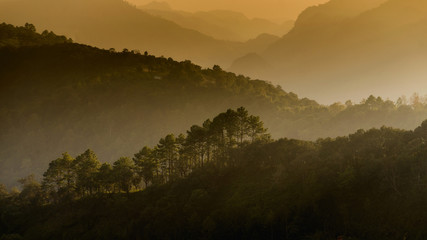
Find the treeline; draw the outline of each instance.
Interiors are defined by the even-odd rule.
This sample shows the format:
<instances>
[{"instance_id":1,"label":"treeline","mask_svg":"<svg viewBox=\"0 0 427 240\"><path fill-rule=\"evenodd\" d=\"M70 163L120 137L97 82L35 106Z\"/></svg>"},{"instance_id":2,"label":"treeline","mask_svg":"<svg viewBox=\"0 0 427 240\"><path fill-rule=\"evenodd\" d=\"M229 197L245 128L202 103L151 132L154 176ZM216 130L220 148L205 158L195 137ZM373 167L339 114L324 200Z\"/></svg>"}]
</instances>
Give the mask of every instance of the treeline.
<instances>
[{"instance_id":1,"label":"treeline","mask_svg":"<svg viewBox=\"0 0 427 240\"><path fill-rule=\"evenodd\" d=\"M245 108L241 107L236 110L230 109L210 120L206 120L202 126L193 125L186 135L181 134L176 138L172 133L161 139L157 145L153 148L145 146L131 158L123 156L112 164L106 163L101 164L95 153L89 149L75 158L71 157L68 153L64 153L60 158L50 162L48 168L43 175L43 180L40 185L32 176L19 180L23 186L23 192L32 191L32 202L56 202L103 193L113 193L137 191L150 185L164 184L186 176L196 169L200 169L207 165L215 166L221 168L237 164L231 159L231 153L251 143L269 141L270 137L259 118L249 114Z\"/></svg>"},{"instance_id":2,"label":"treeline","mask_svg":"<svg viewBox=\"0 0 427 240\"><path fill-rule=\"evenodd\" d=\"M207 157L208 151L194 151L200 148L191 142L190 132L185 138L185 144L176 144L177 151L162 151L169 141L165 138L150 152L145 148L131 159L120 159L110 167L102 167L92 152L88 151L73 159L67 155L51 163L41 186L31 177L21 180L24 186L22 192L8 192L0 187L0 234L6 239L107 239L332 239L410 239L424 239L426 235L427 187L427 120L413 132L384 127L366 131L362 130L345 137L321 139L314 142L284 139L276 141L263 141L264 130L253 140L250 134L244 134L242 142L236 126L223 126L224 140L219 142L223 134L207 134L213 138L211 157ZM59 186L66 191L68 183L74 199L63 196L55 201L39 201L43 189L49 181L54 188L49 193L60 194ZM132 183L124 181L132 176L146 180L149 186L144 191L125 193ZM112 178L121 176L111 183L111 188L101 190L102 183L89 176L102 176L103 169L109 169ZM54 171L57 161L64 161L75 167L68 171ZM185 178L181 178L178 162L185 158L189 165ZM212 124L225 116L234 116L243 110L224 112L212 120ZM63 177L56 178L59 185L47 177L53 172L61 172ZM192 158L184 157L185 146L191 146ZM159 168L145 167L141 162L147 163L158 162ZM145 179L139 172L143 169L152 169ZM156 184L156 170L160 177ZM168 164L171 158L175 164ZM208 143L202 140L196 143Z\"/></svg>"},{"instance_id":3,"label":"treeline","mask_svg":"<svg viewBox=\"0 0 427 240\"><path fill-rule=\"evenodd\" d=\"M14 185L10 180L17 176L27 175L31 171L40 175L44 170L42 166L47 164L46 159L51 159L66 149L74 155L89 147L99 154L100 159L111 162L122 156L137 151L140 145L151 145L169 132L182 132L194 122L198 122L226 109L242 106L267 110L272 108L271 101L280 98L291 105L300 101L296 95L285 93L281 89L263 81L253 81L246 77L223 71L218 65L210 69L203 69L189 61L177 62L170 58L157 57L134 50L115 51L114 49L105 50L73 43L68 43L50 45L46 42L40 46L6 47L0 48L0 97L0 124L4 127L0 134L0 179L8 185ZM30 36L34 32L24 27L10 28L9 24L2 31L27 31ZM21 34L15 33L23 41L33 41ZM312 100L305 101L315 104Z\"/></svg>"},{"instance_id":4,"label":"treeline","mask_svg":"<svg viewBox=\"0 0 427 240\"><path fill-rule=\"evenodd\" d=\"M67 43L72 43L72 40L63 36L59 36L50 31L45 30L40 34L36 32L36 28L33 24L27 23L22 27L11 25L12 24L0 23L0 47L15 47L32 46L47 45Z\"/></svg>"},{"instance_id":5,"label":"treeline","mask_svg":"<svg viewBox=\"0 0 427 240\"><path fill-rule=\"evenodd\" d=\"M99 158L109 162L138 151L140 146L157 144L157 140L171 132L183 132L194 123L209 118L226 109L243 106L255 115L260 116L274 139L284 137L315 141L318 137L333 137L346 135L359 129L368 129L385 125L405 129L413 129L427 117L427 107L425 99L420 96L393 101L371 96L359 103L339 103L327 106L284 90L267 82L224 71L218 65L206 70L188 61L177 62L170 58L152 56L148 53L131 49L117 50L105 50L61 40L54 44L36 32L30 23L26 27L0 26L0 35L24 43L17 47L12 44L0 48L0 122L0 181L12 187L16 178L27 175L32 172L41 175L49 161L66 150L75 157L85 149L89 148L96 152Z\"/></svg>"}]
</instances>

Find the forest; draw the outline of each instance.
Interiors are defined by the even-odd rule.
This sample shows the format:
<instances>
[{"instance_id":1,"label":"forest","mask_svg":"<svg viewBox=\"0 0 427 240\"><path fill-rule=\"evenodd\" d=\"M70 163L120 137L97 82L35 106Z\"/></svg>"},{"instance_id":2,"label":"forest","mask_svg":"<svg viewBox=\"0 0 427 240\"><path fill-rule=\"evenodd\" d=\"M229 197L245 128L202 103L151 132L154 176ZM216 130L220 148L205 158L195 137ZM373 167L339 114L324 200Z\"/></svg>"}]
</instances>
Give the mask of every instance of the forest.
<instances>
[{"instance_id":1,"label":"forest","mask_svg":"<svg viewBox=\"0 0 427 240\"><path fill-rule=\"evenodd\" d=\"M416 94L393 101L372 95L358 103L350 101L325 105L285 90L268 82L226 72L219 65L204 69L188 60L179 62L162 56L156 57L144 50L124 49L103 49L76 43L71 39L47 30L39 33L34 25L15 26L4 23L0 25L0 196L0 240L37 239L264 239L315 240L351 239L356 240L391 239L425 239L427 218L427 98Z\"/></svg>"},{"instance_id":2,"label":"forest","mask_svg":"<svg viewBox=\"0 0 427 240\"><path fill-rule=\"evenodd\" d=\"M408 130L415 129L427 116L427 101L425 97L417 95L402 97L394 101L370 96L358 103L350 101L328 105L322 105L313 100L300 97L268 82L254 79L224 71L218 65L205 69L188 61L176 62L172 58L156 57L145 51L130 49L101 49L76 43L69 38L46 31L39 33L34 25L30 24L20 27L2 23L0 27L0 104L0 180L9 187L16 186L16 179L34 173L39 179L49 162L65 151L74 156L90 148L104 161L111 163L120 157L129 155L139 150L141 146L156 144L158 139L172 132L177 136L193 124L215 116L229 108L236 109L243 106L254 115L260 116L274 139L285 137L306 140L347 135L360 129L387 126Z\"/></svg>"},{"instance_id":3,"label":"forest","mask_svg":"<svg viewBox=\"0 0 427 240\"><path fill-rule=\"evenodd\" d=\"M32 176L20 179L22 190L7 191L4 186L0 187L0 239L338 239L423 239L426 235L427 165L425 161L427 154L427 120L411 132L385 127L365 131L361 130L344 137L319 139L315 141L304 141L289 139L272 140L259 117L251 115L243 107L221 113L211 120L207 120L201 125L194 125L184 134L177 137L170 135L160 139L155 147L144 147L131 158L121 157L112 164L100 162L93 151L88 150L74 158L66 153L50 162L40 182Z\"/></svg>"},{"instance_id":4,"label":"forest","mask_svg":"<svg viewBox=\"0 0 427 240\"><path fill-rule=\"evenodd\" d=\"M128 193L133 190L140 190L142 180L145 187L155 184L161 184L188 176L195 169L202 168L206 165L214 165L218 167L223 167L233 164L226 155L237 146L241 147L249 142L265 141L270 138L259 118L248 114L247 110L242 107L234 111L230 109L211 120L206 120L202 126L193 125L186 135L181 134L176 138L172 133L160 139L158 144L153 148L145 146L131 159L127 157L121 157L111 165L107 163L101 164L94 152L89 149L74 159L66 152L61 157L49 163L49 167L43 175L43 189L50 199L56 202L64 199L68 199L101 193L114 193L122 191ZM29 180L33 180L32 175Z\"/></svg>"}]
</instances>

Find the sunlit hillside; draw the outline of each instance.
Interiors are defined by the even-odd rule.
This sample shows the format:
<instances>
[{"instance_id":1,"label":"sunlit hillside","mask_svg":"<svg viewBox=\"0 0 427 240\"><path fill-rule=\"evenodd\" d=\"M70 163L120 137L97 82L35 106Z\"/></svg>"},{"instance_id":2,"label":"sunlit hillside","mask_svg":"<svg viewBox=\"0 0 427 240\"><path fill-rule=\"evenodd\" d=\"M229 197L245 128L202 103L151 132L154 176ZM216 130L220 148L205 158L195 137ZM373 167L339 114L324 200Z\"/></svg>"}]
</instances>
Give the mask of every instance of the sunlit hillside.
<instances>
[{"instance_id":1,"label":"sunlit hillside","mask_svg":"<svg viewBox=\"0 0 427 240\"><path fill-rule=\"evenodd\" d=\"M363 5L360 1L346 1L338 0L316 7L310 8L303 12L296 22L294 29L280 40L269 47L259 58L259 68L250 60L246 65L247 57L237 60L229 70L271 80L275 83L281 84L285 88L313 98L322 102L330 102L347 99L360 99L369 94L377 94L385 97L396 98L404 94L408 95L418 91L422 95L426 94L425 78L427 74L423 66L427 56L425 45L427 32L424 26L427 10L426 2L413 0L365 1L367 5Z\"/></svg>"},{"instance_id":2,"label":"sunlit hillside","mask_svg":"<svg viewBox=\"0 0 427 240\"><path fill-rule=\"evenodd\" d=\"M0 0L0 240L127 240L199 239L204 240L250 239L257 240L427 240L427 67L427 0L180 0Z\"/></svg>"},{"instance_id":3,"label":"sunlit hillside","mask_svg":"<svg viewBox=\"0 0 427 240\"><path fill-rule=\"evenodd\" d=\"M418 96L393 102L371 96L359 104L349 102L325 106L260 80L254 80L223 71L218 65L211 69L204 69L188 61L180 62L143 53L126 51L116 52L73 43L69 39L47 32L37 34L33 25L18 28L4 24L0 28L0 47L0 62L1 96L0 119L3 130L0 136L1 180L13 184L15 176L22 176L31 172L39 174L46 164L62 151L77 153L87 148L93 148L104 161L111 161L118 157L137 151L142 145L153 144L161 137L169 133L181 133L190 126L229 108L245 107L254 114L261 116L274 138L287 137L312 140L322 137L333 137L350 133L362 128L380 127L384 125L408 129L414 128L427 117L426 99Z\"/></svg>"}]
</instances>

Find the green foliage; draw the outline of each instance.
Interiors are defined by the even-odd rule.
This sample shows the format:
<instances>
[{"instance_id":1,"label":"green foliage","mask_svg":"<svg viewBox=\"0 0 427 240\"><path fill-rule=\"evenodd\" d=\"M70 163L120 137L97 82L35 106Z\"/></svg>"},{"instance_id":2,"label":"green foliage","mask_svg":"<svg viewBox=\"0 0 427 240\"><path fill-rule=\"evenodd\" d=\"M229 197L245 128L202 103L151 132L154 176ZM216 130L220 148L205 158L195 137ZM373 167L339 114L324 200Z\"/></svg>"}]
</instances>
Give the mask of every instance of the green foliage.
<instances>
[{"instance_id":1,"label":"green foliage","mask_svg":"<svg viewBox=\"0 0 427 240\"><path fill-rule=\"evenodd\" d=\"M402 99L396 103L372 96L359 104L337 104L324 106L306 98L299 98L296 94L287 92L265 81L256 80L224 71L218 65L211 69L204 69L187 61L179 62L134 51L116 52L62 41L60 37L52 42L31 29L3 24L0 28L0 34L6 33L0 39L17 39L17 44L8 42L6 47L0 47L0 123L3 128L0 134L0 180L10 186L15 182L16 176L25 176L32 172L40 175L50 159L54 159L58 153L66 149L74 156L89 145L103 159L111 163L121 157L138 151L141 145L155 145L158 139L170 132L183 132L191 125L226 109L243 106L253 114L261 117L274 138L285 137L312 140L322 137L332 137L348 134L362 128L367 129L384 125L413 130L427 115L425 100L418 96L409 101ZM232 138L224 136L224 147L242 143L235 135L250 130L246 122L237 129L227 129ZM201 144L197 149L210 148L209 144ZM253 125L251 130L257 133L257 126ZM176 175L187 175L176 171ZM226 116L233 120L236 116ZM205 163L199 159L200 164Z\"/></svg>"},{"instance_id":2,"label":"green foliage","mask_svg":"<svg viewBox=\"0 0 427 240\"><path fill-rule=\"evenodd\" d=\"M105 163L101 165L101 166L96 177L96 181L99 187L99 191L107 193L112 192L114 188L115 179L114 178L113 172L113 168L110 164L106 163Z\"/></svg>"},{"instance_id":3,"label":"green foliage","mask_svg":"<svg viewBox=\"0 0 427 240\"><path fill-rule=\"evenodd\" d=\"M240 107L236 111L229 109L226 113L220 114L212 121L206 120L203 128L194 124L187 136L180 134L177 139L172 133L161 139L154 149L145 146L131 159L123 156L111 165L107 163L101 164L93 151L89 149L74 159L67 152L61 157L49 163L49 167L43 175L43 187L33 181L33 176L20 180L24 187L23 191L20 195L30 199L42 200L41 196L35 195L43 192L47 197L48 202L55 202L91 196L97 193L107 193L124 192L128 193L133 190L139 190L143 180L145 186L170 182L185 177L190 173L209 164L222 167L234 164L229 156L233 150L248 144L261 136L269 136L262 127L263 123L256 117L248 114L246 108ZM250 129L249 120L260 130L257 134L252 131L243 131L242 124ZM228 142L233 144L224 145L223 140L219 135L227 136Z\"/></svg>"},{"instance_id":4,"label":"green foliage","mask_svg":"<svg viewBox=\"0 0 427 240\"><path fill-rule=\"evenodd\" d=\"M127 193L129 193L132 187L134 175L133 168L134 170L134 164L131 160L130 158L125 157L121 157L121 158L114 162L113 167L112 173L115 181L119 190L124 191Z\"/></svg>"},{"instance_id":5,"label":"green foliage","mask_svg":"<svg viewBox=\"0 0 427 240\"><path fill-rule=\"evenodd\" d=\"M284 139L273 141L253 141L249 132L244 135L242 145L239 141L242 119L258 118L245 113L245 108L225 112L199 126L195 125L184 135L176 137L170 134L160 140L158 145L153 149L146 147L134 155L133 161L124 157L110 164L97 165L98 195L74 199L71 203L67 198L35 204L28 201L16 201L16 197L7 193L0 208L0 213L4 216L0 223L0 234L18 233L27 238L59 239L70 238L91 239L95 238L110 239L124 238L159 239L335 239L339 236L349 239L422 239L425 235L427 183L426 145L427 133L426 121L413 132L384 127L366 131L360 130L346 137L320 139L315 142ZM24 187L18 198L35 195L23 192L34 192L32 186L38 186L33 177L20 180ZM76 162L65 153L62 158L51 162L48 172L57 169L58 162ZM144 191L130 193L136 189L135 179L146 182ZM77 158L95 159L94 154L88 150ZM182 164L188 167L183 176L175 175ZM67 185L63 176L57 184L63 188ZM265 134L264 128L256 138ZM234 116L241 121L229 120ZM157 176L164 182L156 181Z\"/></svg>"},{"instance_id":6,"label":"green foliage","mask_svg":"<svg viewBox=\"0 0 427 240\"><path fill-rule=\"evenodd\" d=\"M19 195L19 200L23 202L24 204L33 205L39 205L43 203L44 199L44 197L42 191L41 184L35 179L34 175L30 175L17 181L22 185L22 190Z\"/></svg>"},{"instance_id":7,"label":"green foliage","mask_svg":"<svg viewBox=\"0 0 427 240\"><path fill-rule=\"evenodd\" d=\"M59 36L53 33L46 30L39 34L36 31L36 27L32 24L27 23L22 27L16 27L12 25L4 23L0 23L0 47L6 47L4 46L13 47L31 46L48 45L67 43L71 43L72 39L68 39L64 36Z\"/></svg>"},{"instance_id":8,"label":"green foliage","mask_svg":"<svg viewBox=\"0 0 427 240\"><path fill-rule=\"evenodd\" d=\"M51 155L68 146L74 153L89 145L102 154L100 158L114 164L100 164L93 151L88 150L75 158L66 153L49 164L40 186L33 176L21 180L22 191L8 191L0 185L0 236L42 239L293 239L333 239L342 234L356 239L421 239L425 236L427 173L426 157L427 121L414 131L397 130L385 127L366 131L360 130L346 137L320 139L314 142L283 139L272 142L263 125L267 126L275 134L312 139L318 136L333 136L358 129L386 125L407 128L424 119L427 112L426 103L415 95L410 104L401 99L396 103L372 96L358 104L351 103L322 106L308 99L302 99L268 83L225 72L218 65L211 69L202 69L188 61L179 63L172 60L128 51L118 53L70 43L51 45L45 42L33 45L24 43L22 34L16 34L22 43L7 43L8 47L0 48L0 80L1 88L0 124L5 128L0 133L1 171L18 162L13 170L27 168L42 172L38 162L54 159ZM172 132L184 131L184 127L213 115L219 109L230 109L191 128L183 135L165 134L165 126ZM141 143L152 144L154 148L145 147L131 158L114 156L136 151ZM15 28L5 25L13 31L35 34L33 26ZM264 124L258 116L249 115L248 110L266 119ZM131 193L140 189L144 181L144 191ZM163 136L157 143L145 139L158 139ZM10 175L0 174L5 178L11 179Z\"/></svg>"},{"instance_id":9,"label":"green foliage","mask_svg":"<svg viewBox=\"0 0 427 240\"><path fill-rule=\"evenodd\" d=\"M77 157L74 162L74 168L76 180L76 187L78 191L84 194L86 193L91 194L98 188L97 176L99 176L98 172L101 164L95 154L92 150L89 149Z\"/></svg>"},{"instance_id":10,"label":"green foliage","mask_svg":"<svg viewBox=\"0 0 427 240\"><path fill-rule=\"evenodd\" d=\"M154 155L153 150L148 147L144 147L141 151L135 154L133 160L135 164L137 173L144 182L146 187L147 185L153 181L156 171L157 173L158 166L158 162Z\"/></svg>"},{"instance_id":11,"label":"green foliage","mask_svg":"<svg viewBox=\"0 0 427 240\"><path fill-rule=\"evenodd\" d=\"M68 197L71 192L75 189L76 185L74 160L68 153L64 153L61 158L59 158L49 163L49 167L43 175L43 187L48 194L52 195L52 199L57 201L61 198Z\"/></svg>"},{"instance_id":12,"label":"green foliage","mask_svg":"<svg viewBox=\"0 0 427 240\"><path fill-rule=\"evenodd\" d=\"M4 184L0 184L0 200L6 198L8 195L9 194L5 185Z\"/></svg>"}]
</instances>

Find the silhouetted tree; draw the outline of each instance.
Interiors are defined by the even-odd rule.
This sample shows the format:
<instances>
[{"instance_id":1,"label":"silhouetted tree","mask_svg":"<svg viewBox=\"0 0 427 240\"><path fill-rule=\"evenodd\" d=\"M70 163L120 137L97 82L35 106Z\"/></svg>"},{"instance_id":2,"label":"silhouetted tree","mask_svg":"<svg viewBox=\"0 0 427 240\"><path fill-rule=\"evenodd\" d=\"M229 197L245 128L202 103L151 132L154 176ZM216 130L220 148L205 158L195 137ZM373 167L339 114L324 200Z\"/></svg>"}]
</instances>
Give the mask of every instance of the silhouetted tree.
<instances>
[{"instance_id":1,"label":"silhouetted tree","mask_svg":"<svg viewBox=\"0 0 427 240\"><path fill-rule=\"evenodd\" d=\"M75 190L76 186L74 171L74 160L68 153L64 153L61 158L59 158L49 163L49 167L43 175L43 188L48 194L53 195L53 199L57 200L65 195L69 195L73 191Z\"/></svg>"},{"instance_id":2,"label":"silhouetted tree","mask_svg":"<svg viewBox=\"0 0 427 240\"><path fill-rule=\"evenodd\" d=\"M126 192L128 195L132 188L134 176L134 164L132 160L130 158L126 157L121 157L121 158L113 163L113 174L115 181L116 184L119 190Z\"/></svg>"},{"instance_id":3,"label":"silhouetted tree","mask_svg":"<svg viewBox=\"0 0 427 240\"><path fill-rule=\"evenodd\" d=\"M146 186L153 181L156 170L158 167L158 163L154 156L153 155L153 150L148 147L144 147L144 148L139 151L139 152L135 154L133 160L135 164L135 168L138 174L143 180Z\"/></svg>"},{"instance_id":4,"label":"silhouetted tree","mask_svg":"<svg viewBox=\"0 0 427 240\"><path fill-rule=\"evenodd\" d=\"M178 148L174 134L170 134L160 140L156 150L157 154L156 155L159 159L160 168L161 168L164 180L168 181L174 178L175 170L175 165L178 158Z\"/></svg>"},{"instance_id":5,"label":"silhouetted tree","mask_svg":"<svg viewBox=\"0 0 427 240\"><path fill-rule=\"evenodd\" d=\"M101 165L96 155L92 150L88 149L82 154L77 157L74 162L74 167L76 178L76 183L77 191L86 194L84 193L92 194L94 190L98 188L96 177L99 170L100 165Z\"/></svg>"},{"instance_id":6,"label":"silhouetted tree","mask_svg":"<svg viewBox=\"0 0 427 240\"><path fill-rule=\"evenodd\" d=\"M106 192L108 193L113 191L114 190L114 186L115 180L113 173L113 169L111 165L107 163L103 163L99 169L97 173L96 179L97 183L96 185L99 186L99 190L102 192Z\"/></svg>"},{"instance_id":7,"label":"silhouetted tree","mask_svg":"<svg viewBox=\"0 0 427 240\"><path fill-rule=\"evenodd\" d=\"M41 188L41 184L36 180L34 175L30 175L26 177L18 180L22 187L22 190L19 195L19 199L25 203L28 204L36 206L42 204L44 200L43 197L42 189Z\"/></svg>"}]
</instances>

